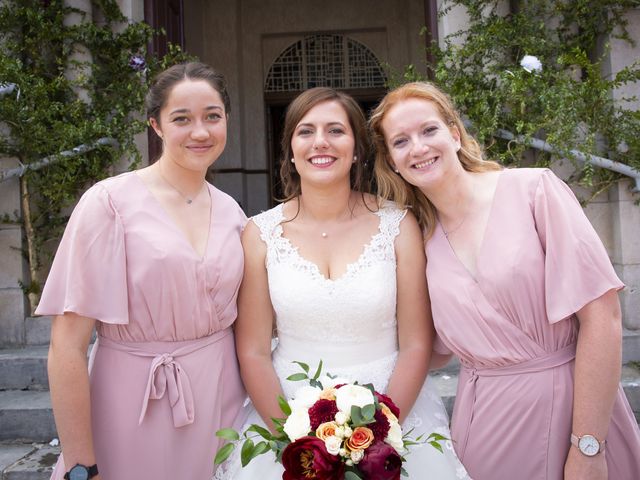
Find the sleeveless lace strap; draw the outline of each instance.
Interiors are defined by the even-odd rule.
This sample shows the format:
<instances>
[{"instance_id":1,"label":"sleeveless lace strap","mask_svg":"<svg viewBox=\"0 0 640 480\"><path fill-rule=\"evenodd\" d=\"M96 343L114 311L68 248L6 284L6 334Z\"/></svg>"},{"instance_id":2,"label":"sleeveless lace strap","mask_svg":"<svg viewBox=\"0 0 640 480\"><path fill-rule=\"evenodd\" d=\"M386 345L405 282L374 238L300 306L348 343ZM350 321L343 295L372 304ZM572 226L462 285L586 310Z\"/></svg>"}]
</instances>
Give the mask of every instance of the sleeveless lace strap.
<instances>
[{"instance_id":1,"label":"sleeveless lace strap","mask_svg":"<svg viewBox=\"0 0 640 480\"><path fill-rule=\"evenodd\" d=\"M380 218L379 231L372 239L367 252L372 261L391 261L395 262L395 254L394 241L400 230L400 223L406 214L406 209L400 209L395 203L387 201L383 203L377 213Z\"/></svg>"},{"instance_id":2,"label":"sleeveless lace strap","mask_svg":"<svg viewBox=\"0 0 640 480\"><path fill-rule=\"evenodd\" d=\"M281 236L282 229L280 225L283 219L282 204L280 204L275 207L259 214L251 218L251 219L259 229L261 238L269 248L273 244L274 240Z\"/></svg>"}]
</instances>

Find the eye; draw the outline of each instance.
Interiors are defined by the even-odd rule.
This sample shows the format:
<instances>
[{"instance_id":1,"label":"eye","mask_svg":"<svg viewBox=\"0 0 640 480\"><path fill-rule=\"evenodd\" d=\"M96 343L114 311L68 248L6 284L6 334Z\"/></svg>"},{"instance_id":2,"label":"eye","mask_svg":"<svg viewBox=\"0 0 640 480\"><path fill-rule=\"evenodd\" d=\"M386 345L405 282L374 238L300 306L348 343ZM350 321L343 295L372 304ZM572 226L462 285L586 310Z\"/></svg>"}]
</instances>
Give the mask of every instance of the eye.
<instances>
[{"instance_id":1,"label":"eye","mask_svg":"<svg viewBox=\"0 0 640 480\"><path fill-rule=\"evenodd\" d=\"M178 117L174 117L171 121L174 123L182 124L187 122L188 121L188 117L184 116L176 116Z\"/></svg>"},{"instance_id":2,"label":"eye","mask_svg":"<svg viewBox=\"0 0 640 480\"><path fill-rule=\"evenodd\" d=\"M399 138L392 141L392 147L396 148L400 148L405 145L407 140L404 138Z\"/></svg>"},{"instance_id":3,"label":"eye","mask_svg":"<svg viewBox=\"0 0 640 480\"><path fill-rule=\"evenodd\" d=\"M221 119L223 117L218 113L209 113L206 118L207 120L212 121L216 121Z\"/></svg>"},{"instance_id":4,"label":"eye","mask_svg":"<svg viewBox=\"0 0 640 480\"><path fill-rule=\"evenodd\" d=\"M312 129L308 128L301 128L297 131L297 135L300 136L305 136L313 134L313 133Z\"/></svg>"},{"instance_id":5,"label":"eye","mask_svg":"<svg viewBox=\"0 0 640 480\"><path fill-rule=\"evenodd\" d=\"M343 135L345 132L343 128L337 127L332 127L329 131L330 134L335 135Z\"/></svg>"},{"instance_id":6,"label":"eye","mask_svg":"<svg viewBox=\"0 0 640 480\"><path fill-rule=\"evenodd\" d=\"M428 126L423 130L423 134L429 135L435 133L438 129L438 127L436 126Z\"/></svg>"}]
</instances>

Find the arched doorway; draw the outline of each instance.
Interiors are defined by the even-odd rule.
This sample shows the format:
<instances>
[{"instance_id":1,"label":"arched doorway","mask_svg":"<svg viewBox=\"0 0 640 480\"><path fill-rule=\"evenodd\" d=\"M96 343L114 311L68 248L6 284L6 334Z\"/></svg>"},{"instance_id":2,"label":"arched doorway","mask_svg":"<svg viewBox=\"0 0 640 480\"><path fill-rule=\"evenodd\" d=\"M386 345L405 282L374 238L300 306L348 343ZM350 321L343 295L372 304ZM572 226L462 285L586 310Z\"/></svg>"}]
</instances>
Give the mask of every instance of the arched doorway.
<instances>
[{"instance_id":1,"label":"arched doorway","mask_svg":"<svg viewBox=\"0 0 640 480\"><path fill-rule=\"evenodd\" d=\"M324 86L335 88L354 96L367 115L386 92L386 75L377 58L369 48L356 40L340 34L318 34L307 36L289 46L278 56L269 69L264 88L270 181L271 205L277 202L273 199L282 198L282 192L279 180L279 170L282 159L280 144L284 123L284 116L288 105L299 93L309 88Z\"/></svg>"}]
</instances>

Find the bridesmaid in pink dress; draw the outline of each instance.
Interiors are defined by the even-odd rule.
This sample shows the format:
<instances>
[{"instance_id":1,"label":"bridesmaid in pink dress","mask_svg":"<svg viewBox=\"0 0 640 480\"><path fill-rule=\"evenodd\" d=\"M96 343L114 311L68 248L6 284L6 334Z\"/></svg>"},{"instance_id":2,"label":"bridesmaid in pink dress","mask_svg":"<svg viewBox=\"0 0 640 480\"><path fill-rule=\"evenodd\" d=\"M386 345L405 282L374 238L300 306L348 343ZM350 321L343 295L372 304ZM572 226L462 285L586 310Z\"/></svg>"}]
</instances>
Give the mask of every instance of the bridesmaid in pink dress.
<instances>
[{"instance_id":1,"label":"bridesmaid in pink dress","mask_svg":"<svg viewBox=\"0 0 640 480\"><path fill-rule=\"evenodd\" d=\"M548 169L502 170L498 164L483 160L479 144L467 133L448 96L429 83L409 83L389 93L374 112L370 121L377 149L375 172L381 195L411 208L425 231L428 281L434 322L439 337L434 348L442 365L453 353L461 360L461 371L451 430L457 454L474 480L636 480L640 478L640 431L619 383L621 359L621 317L617 291L624 287L615 273L604 248L569 188Z\"/></svg>"},{"instance_id":2,"label":"bridesmaid in pink dress","mask_svg":"<svg viewBox=\"0 0 640 480\"><path fill-rule=\"evenodd\" d=\"M235 418L246 395L240 379L231 327L236 317L236 298L244 267L240 235L247 219L235 201L205 181L206 171L225 148L229 102L223 77L204 64L189 63L172 67L157 77L147 97L150 124L163 140L163 154L153 166L100 181L85 193L72 214L55 259L36 313L54 316L48 365L54 414L63 451L52 478L120 480L161 479L209 480L214 472L213 459L219 444L214 432ZM87 374L87 350L94 326L98 335Z\"/></svg>"}]
</instances>

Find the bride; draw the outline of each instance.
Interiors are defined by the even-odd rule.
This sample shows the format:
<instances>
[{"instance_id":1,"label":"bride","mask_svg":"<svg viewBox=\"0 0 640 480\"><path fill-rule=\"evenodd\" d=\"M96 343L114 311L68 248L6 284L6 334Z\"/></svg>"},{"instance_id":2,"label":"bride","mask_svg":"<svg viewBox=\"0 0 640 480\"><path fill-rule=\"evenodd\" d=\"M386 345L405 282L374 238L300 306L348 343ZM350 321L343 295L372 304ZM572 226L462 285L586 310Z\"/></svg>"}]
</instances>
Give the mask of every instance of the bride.
<instances>
[{"instance_id":1,"label":"bride","mask_svg":"<svg viewBox=\"0 0 640 480\"><path fill-rule=\"evenodd\" d=\"M239 312L235 332L242 377L252 402L247 406L245 427L256 422L274 429L271 417L283 417L277 401L279 394L289 399L301 384L285 380L300 369L292 361L300 361L315 366L322 359L325 372L362 383L373 383L377 391L386 392L400 409L404 432L414 427L413 436L437 432L449 438L448 419L440 398L426 380L434 333L425 283L425 260L421 233L413 215L391 203L379 203L374 196L365 192L364 163L369 155L364 115L353 98L329 88L313 88L301 94L291 104L286 115L282 145L284 159L280 173L287 201L251 219L244 232L245 272L238 299ZM437 479L469 478L449 442L444 442L444 455L428 444L413 447L404 466L412 478L424 478L425 473ZM217 470L215 479L280 479L283 471L271 452L254 459L246 468L240 467L240 448ZM272 335L275 327L279 341L272 353Z\"/></svg>"}]
</instances>

